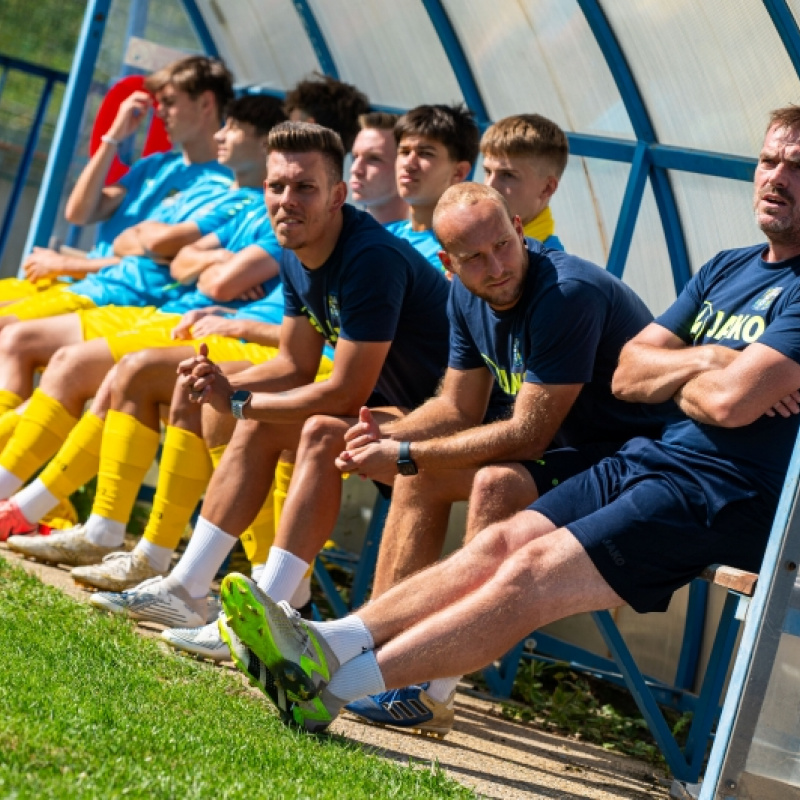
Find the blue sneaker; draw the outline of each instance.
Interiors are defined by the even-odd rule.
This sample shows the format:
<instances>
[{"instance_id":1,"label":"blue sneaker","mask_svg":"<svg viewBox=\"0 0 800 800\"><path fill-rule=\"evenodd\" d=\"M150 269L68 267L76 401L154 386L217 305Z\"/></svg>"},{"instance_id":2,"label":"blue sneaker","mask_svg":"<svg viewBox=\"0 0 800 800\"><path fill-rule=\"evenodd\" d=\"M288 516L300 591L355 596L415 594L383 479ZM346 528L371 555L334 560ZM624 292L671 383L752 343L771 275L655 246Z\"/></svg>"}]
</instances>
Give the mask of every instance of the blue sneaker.
<instances>
[{"instance_id":1,"label":"blue sneaker","mask_svg":"<svg viewBox=\"0 0 800 800\"><path fill-rule=\"evenodd\" d=\"M415 685L374 695L350 703L344 707L361 720L376 725L399 728L422 734L442 738L452 730L454 719L454 691L445 702L440 702L431 697L426 691L428 684Z\"/></svg>"}]
</instances>

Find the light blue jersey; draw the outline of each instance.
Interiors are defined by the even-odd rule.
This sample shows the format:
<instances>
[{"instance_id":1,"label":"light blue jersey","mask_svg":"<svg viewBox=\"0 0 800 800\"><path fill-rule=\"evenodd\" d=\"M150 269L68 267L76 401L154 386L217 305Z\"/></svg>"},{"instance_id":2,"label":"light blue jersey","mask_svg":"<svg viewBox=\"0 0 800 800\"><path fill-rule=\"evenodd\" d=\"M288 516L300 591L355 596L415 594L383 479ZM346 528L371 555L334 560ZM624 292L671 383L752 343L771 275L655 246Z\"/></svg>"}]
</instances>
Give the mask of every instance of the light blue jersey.
<instances>
[{"instance_id":1,"label":"light blue jersey","mask_svg":"<svg viewBox=\"0 0 800 800\"><path fill-rule=\"evenodd\" d=\"M555 250L564 251L565 249L562 243L559 238L555 235L549 235L542 243L546 248Z\"/></svg>"},{"instance_id":2,"label":"light blue jersey","mask_svg":"<svg viewBox=\"0 0 800 800\"><path fill-rule=\"evenodd\" d=\"M213 181L218 188L228 188L233 178L231 170L215 161L200 163L187 163L181 151L154 154L138 160L118 183L127 190L120 206L109 219L98 225L96 244L90 252L90 257L101 257L113 255L113 241L121 232L146 219L156 219L162 203L191 188L199 182Z\"/></svg>"},{"instance_id":3,"label":"light blue jersey","mask_svg":"<svg viewBox=\"0 0 800 800\"><path fill-rule=\"evenodd\" d=\"M384 226L390 233L409 242L414 248L424 256L429 263L441 272L446 272L439 258L438 253L442 248L431 229L423 231L414 231L409 220L389 223Z\"/></svg>"},{"instance_id":4,"label":"light blue jersey","mask_svg":"<svg viewBox=\"0 0 800 800\"><path fill-rule=\"evenodd\" d=\"M99 307L107 305L142 306L163 306L166 302L177 299L194 290L192 286L176 285L170 275L168 267L141 256L126 256L117 264L103 269L68 287L69 291L88 297ZM167 209L160 211L161 221L171 224L189 221L196 223L202 235L219 229L233 218L263 205L263 197L260 189L244 188L233 190L214 191L208 181L176 196Z\"/></svg>"},{"instance_id":5,"label":"light blue jersey","mask_svg":"<svg viewBox=\"0 0 800 800\"><path fill-rule=\"evenodd\" d=\"M284 312L284 298L283 285L279 282L276 287L262 299L250 303L244 306L235 313L226 316L278 325L282 323ZM334 349L327 342L323 349L323 356L333 361Z\"/></svg>"},{"instance_id":6,"label":"light blue jersey","mask_svg":"<svg viewBox=\"0 0 800 800\"><path fill-rule=\"evenodd\" d=\"M264 204L262 203L255 208L233 219L215 233L222 248L235 253L254 245L259 247L279 263L283 250L274 235ZM178 299L167 303L160 309L163 313L182 314L194 309L203 308L218 303L195 287ZM279 279L277 275L263 284L262 287L268 297L279 283ZM253 304L254 301L231 300L225 303L226 307L241 308ZM283 312L283 304L281 291L279 322Z\"/></svg>"}]
</instances>

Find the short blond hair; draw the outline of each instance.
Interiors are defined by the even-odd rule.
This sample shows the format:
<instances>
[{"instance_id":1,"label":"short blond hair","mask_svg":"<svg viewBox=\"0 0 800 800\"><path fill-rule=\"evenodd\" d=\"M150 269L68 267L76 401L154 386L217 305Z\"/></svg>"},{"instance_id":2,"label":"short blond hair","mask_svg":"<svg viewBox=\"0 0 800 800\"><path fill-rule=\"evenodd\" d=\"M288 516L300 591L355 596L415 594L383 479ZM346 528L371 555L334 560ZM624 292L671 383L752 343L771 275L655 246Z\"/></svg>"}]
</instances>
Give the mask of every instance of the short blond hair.
<instances>
[{"instance_id":1,"label":"short blond hair","mask_svg":"<svg viewBox=\"0 0 800 800\"><path fill-rule=\"evenodd\" d=\"M483 156L504 157L521 156L545 160L551 165L557 178L561 177L567 164L569 153L568 141L565 133L557 124L539 114L521 114L504 118L493 124L486 130L481 139L480 149Z\"/></svg>"}]
</instances>

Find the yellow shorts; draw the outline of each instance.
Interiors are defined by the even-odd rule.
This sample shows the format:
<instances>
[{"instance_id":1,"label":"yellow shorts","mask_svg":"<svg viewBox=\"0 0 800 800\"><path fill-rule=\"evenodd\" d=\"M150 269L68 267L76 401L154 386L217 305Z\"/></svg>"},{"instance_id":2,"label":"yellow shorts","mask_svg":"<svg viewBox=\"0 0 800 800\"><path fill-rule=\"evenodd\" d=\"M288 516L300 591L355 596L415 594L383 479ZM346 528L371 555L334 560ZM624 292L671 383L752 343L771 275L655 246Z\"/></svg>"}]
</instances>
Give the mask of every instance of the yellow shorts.
<instances>
[{"instance_id":1,"label":"yellow shorts","mask_svg":"<svg viewBox=\"0 0 800 800\"><path fill-rule=\"evenodd\" d=\"M44 290L53 286L53 280L49 279L44 279L37 282L33 283L25 279L11 278L0 279L0 302L6 302L18 300L33 296Z\"/></svg>"},{"instance_id":2,"label":"yellow shorts","mask_svg":"<svg viewBox=\"0 0 800 800\"><path fill-rule=\"evenodd\" d=\"M235 338L216 335L195 339L171 339L171 333L182 316L177 314L165 314L157 313L139 327L113 336L107 336L106 341L116 363L125 355L151 348L192 347L196 352L200 344L205 343L209 349L209 357L216 363L243 361L258 364L274 358L278 352L278 348L242 341ZM332 361L326 357L322 357L317 374L316 381L327 379L332 371Z\"/></svg>"},{"instance_id":3,"label":"yellow shorts","mask_svg":"<svg viewBox=\"0 0 800 800\"><path fill-rule=\"evenodd\" d=\"M37 293L31 296L0 307L0 316L14 316L21 320L37 319L68 314L82 310L96 308L94 302L87 297L71 292L64 286L58 285Z\"/></svg>"},{"instance_id":4,"label":"yellow shorts","mask_svg":"<svg viewBox=\"0 0 800 800\"><path fill-rule=\"evenodd\" d=\"M120 335L125 335L151 323L158 310L156 306L140 307L118 306L111 305L102 307L78 311L84 340L99 338L108 338ZM162 315L172 320L180 319L180 315ZM173 321L171 325L177 324Z\"/></svg>"}]
</instances>

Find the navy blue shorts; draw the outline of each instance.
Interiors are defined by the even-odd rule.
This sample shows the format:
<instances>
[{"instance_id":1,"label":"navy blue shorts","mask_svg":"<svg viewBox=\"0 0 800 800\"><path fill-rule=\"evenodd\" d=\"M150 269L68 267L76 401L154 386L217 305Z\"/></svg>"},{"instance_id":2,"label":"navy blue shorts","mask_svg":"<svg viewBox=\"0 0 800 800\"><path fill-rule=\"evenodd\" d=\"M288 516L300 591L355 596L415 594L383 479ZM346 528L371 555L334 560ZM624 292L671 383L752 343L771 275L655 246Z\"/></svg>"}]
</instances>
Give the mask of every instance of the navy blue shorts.
<instances>
[{"instance_id":1,"label":"navy blue shorts","mask_svg":"<svg viewBox=\"0 0 800 800\"><path fill-rule=\"evenodd\" d=\"M554 488L570 478L592 467L608 456L614 455L625 443L617 442L590 443L577 447L566 447L549 450L544 453L541 459L519 462L529 472L535 483L540 496Z\"/></svg>"},{"instance_id":2,"label":"navy blue shorts","mask_svg":"<svg viewBox=\"0 0 800 800\"><path fill-rule=\"evenodd\" d=\"M530 508L546 517L559 528L565 527L577 538L608 585L637 612L665 611L675 590L688 583L711 564L723 564L754 572L759 571L776 507L758 495L744 499L739 497L724 505L709 519L707 506L699 500L698 483L684 467L660 452L656 446L641 445L644 440L634 440L635 444L626 455L626 449L567 481L532 504Z\"/></svg>"}]
</instances>

